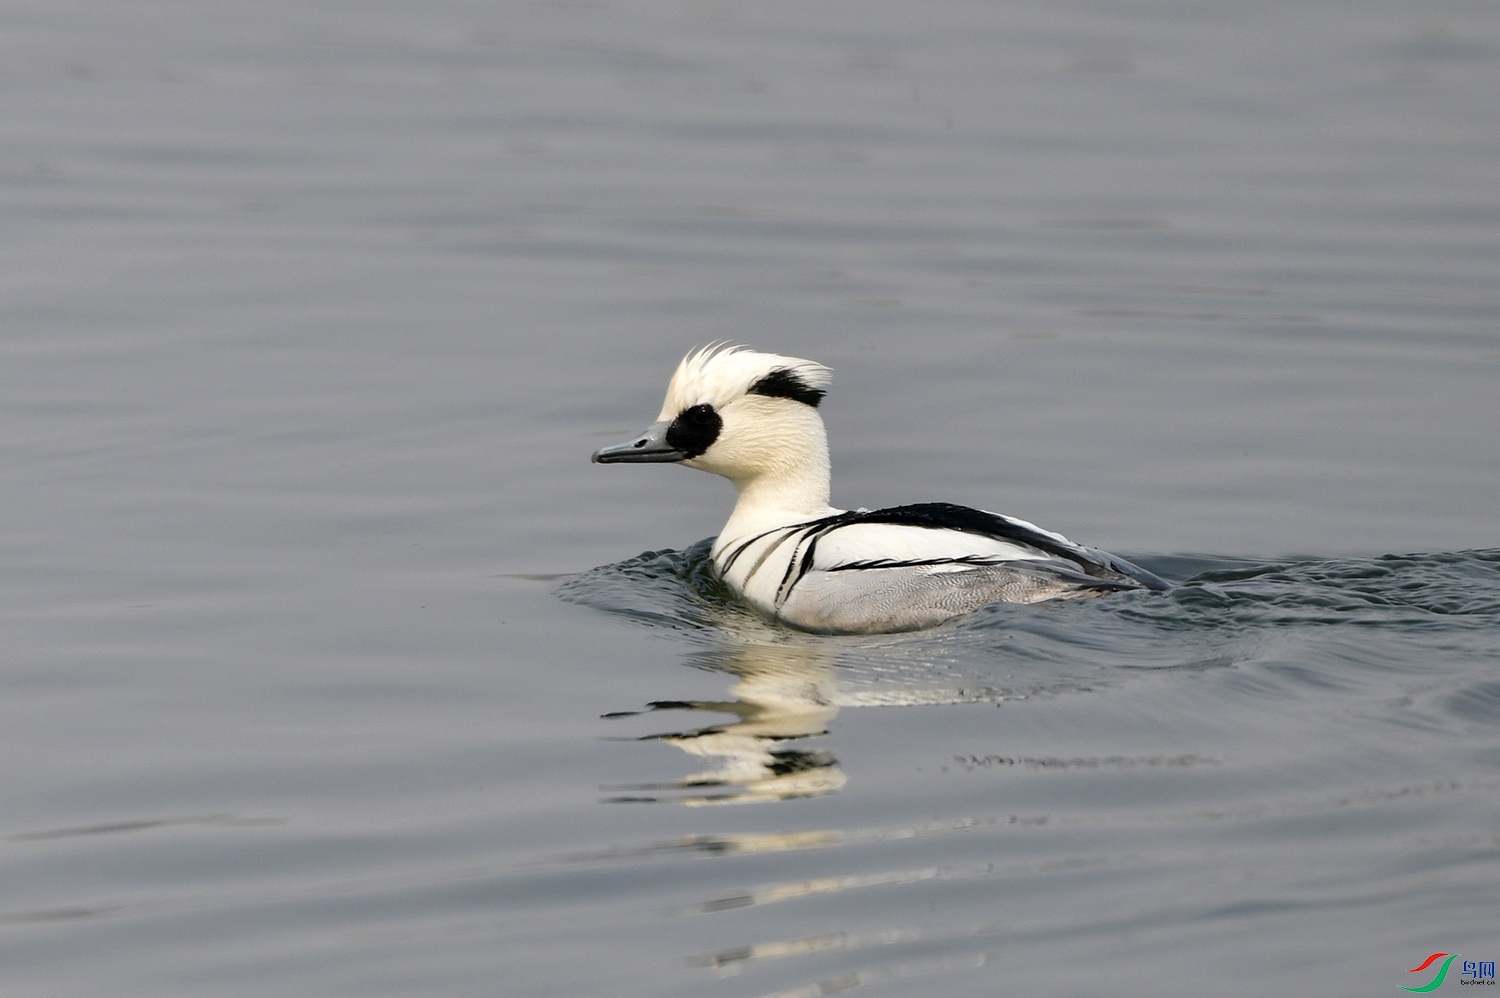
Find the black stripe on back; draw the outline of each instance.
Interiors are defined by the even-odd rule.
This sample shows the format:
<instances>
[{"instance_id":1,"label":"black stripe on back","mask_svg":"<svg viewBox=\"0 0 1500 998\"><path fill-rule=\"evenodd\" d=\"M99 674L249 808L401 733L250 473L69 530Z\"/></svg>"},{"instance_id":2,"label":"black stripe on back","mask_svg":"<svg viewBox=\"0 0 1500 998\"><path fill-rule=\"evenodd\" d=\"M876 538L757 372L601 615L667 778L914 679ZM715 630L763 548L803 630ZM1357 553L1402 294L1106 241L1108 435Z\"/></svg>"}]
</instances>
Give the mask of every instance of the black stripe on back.
<instances>
[{"instance_id":1,"label":"black stripe on back","mask_svg":"<svg viewBox=\"0 0 1500 998\"><path fill-rule=\"evenodd\" d=\"M1025 526L994 513L949 503L925 503L868 511L850 511L796 525L802 535L797 542L800 553L794 550L776 597L777 605L784 603L797 583L812 569L818 539L837 528L858 524L885 524L957 531L1027 546L1076 565L1088 576L1108 582L1123 577L1132 579L1150 589L1162 591L1171 588L1155 575L1128 562L1105 553L1060 542L1037 529ZM888 567L868 561L860 567ZM942 559L948 562L967 562L966 558Z\"/></svg>"},{"instance_id":2,"label":"black stripe on back","mask_svg":"<svg viewBox=\"0 0 1500 998\"><path fill-rule=\"evenodd\" d=\"M1166 591L1171 587L1156 575L1125 560L1101 551L1058 541L1037 529L1023 525L994 513L949 503L924 503L873 511L863 514L859 521L951 529L1026 545L1078 565L1088 576L1109 580L1113 575L1129 578L1155 591Z\"/></svg>"},{"instance_id":3,"label":"black stripe on back","mask_svg":"<svg viewBox=\"0 0 1500 998\"><path fill-rule=\"evenodd\" d=\"M1079 561L1080 552L1075 546L1061 543L1038 530L1026 527L993 513L950 503L924 503L864 512L851 522L888 524L953 530L1026 545L1070 561Z\"/></svg>"}]
</instances>

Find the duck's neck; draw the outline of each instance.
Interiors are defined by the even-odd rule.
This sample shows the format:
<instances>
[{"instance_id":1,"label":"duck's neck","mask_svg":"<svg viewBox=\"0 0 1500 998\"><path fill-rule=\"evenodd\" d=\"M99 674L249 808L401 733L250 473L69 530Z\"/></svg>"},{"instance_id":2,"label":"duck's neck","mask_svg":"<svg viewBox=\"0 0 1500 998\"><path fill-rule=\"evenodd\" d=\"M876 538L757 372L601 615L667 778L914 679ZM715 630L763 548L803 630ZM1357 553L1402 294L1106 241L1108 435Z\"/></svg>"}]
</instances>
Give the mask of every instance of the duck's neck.
<instances>
[{"instance_id":1,"label":"duck's neck","mask_svg":"<svg viewBox=\"0 0 1500 998\"><path fill-rule=\"evenodd\" d=\"M738 495L732 518L748 514L771 513L816 516L826 512L830 493L828 475L826 469L821 476L809 475L804 477L769 479L764 477L736 483Z\"/></svg>"},{"instance_id":2,"label":"duck's neck","mask_svg":"<svg viewBox=\"0 0 1500 998\"><path fill-rule=\"evenodd\" d=\"M774 463L760 469L753 475L730 476L738 492L735 508L720 537L732 538L782 525L827 515L833 511L829 504L830 492L830 466L826 437L820 433L805 440L802 448L781 450Z\"/></svg>"}]
</instances>

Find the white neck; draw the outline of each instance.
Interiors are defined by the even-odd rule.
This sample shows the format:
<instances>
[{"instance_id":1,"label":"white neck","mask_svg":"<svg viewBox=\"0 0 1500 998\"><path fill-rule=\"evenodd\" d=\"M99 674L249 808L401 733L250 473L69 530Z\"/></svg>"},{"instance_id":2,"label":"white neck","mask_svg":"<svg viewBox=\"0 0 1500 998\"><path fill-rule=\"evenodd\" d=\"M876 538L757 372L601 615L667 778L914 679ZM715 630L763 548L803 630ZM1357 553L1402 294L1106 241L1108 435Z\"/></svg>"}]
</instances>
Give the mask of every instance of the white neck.
<instances>
[{"instance_id":1,"label":"white neck","mask_svg":"<svg viewBox=\"0 0 1500 998\"><path fill-rule=\"evenodd\" d=\"M820 474L810 468L805 474L792 475L764 476L735 482L738 494L733 518L745 513L787 513L812 516L823 514L828 507L830 491L828 470L826 464Z\"/></svg>"}]
</instances>

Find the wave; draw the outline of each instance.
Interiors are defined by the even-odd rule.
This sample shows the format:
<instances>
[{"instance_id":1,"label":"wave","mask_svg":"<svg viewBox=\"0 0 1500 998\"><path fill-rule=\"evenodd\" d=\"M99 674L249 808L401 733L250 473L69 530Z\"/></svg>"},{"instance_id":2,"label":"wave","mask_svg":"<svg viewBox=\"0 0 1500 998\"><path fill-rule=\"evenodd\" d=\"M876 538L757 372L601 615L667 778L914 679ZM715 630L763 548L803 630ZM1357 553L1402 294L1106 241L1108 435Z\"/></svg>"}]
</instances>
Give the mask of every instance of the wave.
<instances>
[{"instance_id":1,"label":"wave","mask_svg":"<svg viewBox=\"0 0 1500 998\"><path fill-rule=\"evenodd\" d=\"M1061 613L1084 619L1113 616L1148 624L1165 632L1227 633L1236 630L1316 625L1411 628L1491 627L1500 617L1500 548L1444 553L1386 555L1370 558L1272 560L1194 555L1135 558L1174 583L1173 590L1164 594L1133 592L1099 599L1017 607L999 603L919 635L1013 627L1020 617ZM699 638L750 631L769 641L799 633L760 617L716 577L709 554L711 538L681 550L652 551L569 577L555 589L559 598Z\"/></svg>"},{"instance_id":2,"label":"wave","mask_svg":"<svg viewBox=\"0 0 1500 998\"><path fill-rule=\"evenodd\" d=\"M1411 639L1430 647L1434 634L1472 654L1494 656L1500 646L1500 549L1360 558L1271 560L1198 555L1142 557L1135 560L1175 584L1169 593L1132 592L1094 599L1024 605L996 604L928 630L884 635L821 636L804 633L766 619L738 599L714 574L707 539L682 550L652 551L570 577L555 588L557 596L689 641L700 650L686 657L690 666L725 670L723 660L749 645L813 647L840 666L841 688L872 703L884 696L903 702L1016 698L1104 684L1130 670L1208 670L1262 657L1289 640L1317 640L1324 653L1378 668L1414 668Z\"/></svg>"}]
</instances>

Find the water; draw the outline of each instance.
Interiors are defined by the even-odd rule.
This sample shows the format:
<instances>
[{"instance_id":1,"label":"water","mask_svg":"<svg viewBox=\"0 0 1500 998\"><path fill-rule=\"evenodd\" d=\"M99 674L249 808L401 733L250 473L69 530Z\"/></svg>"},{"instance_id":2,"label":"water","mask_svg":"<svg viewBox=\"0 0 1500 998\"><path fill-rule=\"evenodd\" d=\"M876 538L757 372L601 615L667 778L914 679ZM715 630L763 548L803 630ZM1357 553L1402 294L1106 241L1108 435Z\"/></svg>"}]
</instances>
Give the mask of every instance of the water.
<instances>
[{"instance_id":1,"label":"water","mask_svg":"<svg viewBox=\"0 0 1500 998\"><path fill-rule=\"evenodd\" d=\"M17 4L0 14L0 459L0 748L0 990L16 995L625 995L1263 993L1396 994L1430 952L1496 959L1500 871L1497 499L1500 491L1500 16L1491 3L1173 4L366 4ZM646 425L682 352L717 338L814 358L837 370L826 404L838 505L947 500L1000 510L1130 558L1178 584L1172 594L990 610L921 634L817 639L772 627L736 607L704 572L703 550L732 501L724 483L680 468L589 466L587 454Z\"/></svg>"}]
</instances>

